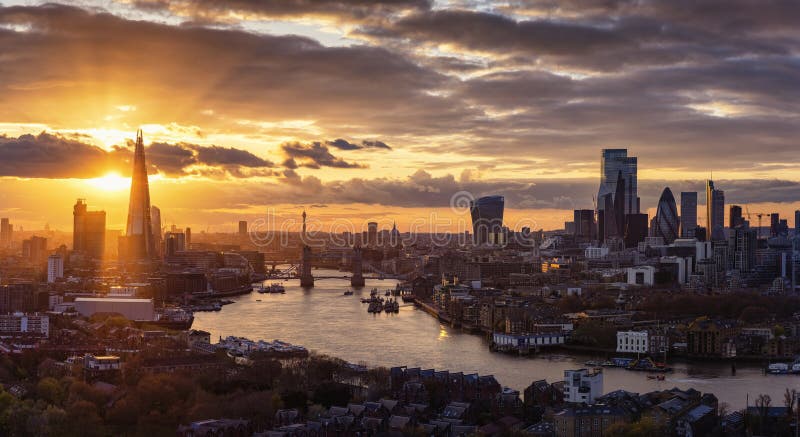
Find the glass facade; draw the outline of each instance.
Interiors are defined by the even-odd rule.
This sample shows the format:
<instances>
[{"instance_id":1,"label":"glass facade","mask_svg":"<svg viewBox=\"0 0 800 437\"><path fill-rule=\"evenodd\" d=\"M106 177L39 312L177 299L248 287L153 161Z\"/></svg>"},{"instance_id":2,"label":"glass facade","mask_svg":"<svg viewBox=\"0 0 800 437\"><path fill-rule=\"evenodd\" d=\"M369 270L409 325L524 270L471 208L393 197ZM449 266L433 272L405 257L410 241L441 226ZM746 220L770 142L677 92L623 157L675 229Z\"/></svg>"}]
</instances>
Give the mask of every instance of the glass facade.
<instances>
[{"instance_id":1,"label":"glass facade","mask_svg":"<svg viewBox=\"0 0 800 437\"><path fill-rule=\"evenodd\" d=\"M470 209L473 227L473 232L474 244L479 245L501 241L504 206L504 196L486 196L470 202Z\"/></svg>"}]
</instances>

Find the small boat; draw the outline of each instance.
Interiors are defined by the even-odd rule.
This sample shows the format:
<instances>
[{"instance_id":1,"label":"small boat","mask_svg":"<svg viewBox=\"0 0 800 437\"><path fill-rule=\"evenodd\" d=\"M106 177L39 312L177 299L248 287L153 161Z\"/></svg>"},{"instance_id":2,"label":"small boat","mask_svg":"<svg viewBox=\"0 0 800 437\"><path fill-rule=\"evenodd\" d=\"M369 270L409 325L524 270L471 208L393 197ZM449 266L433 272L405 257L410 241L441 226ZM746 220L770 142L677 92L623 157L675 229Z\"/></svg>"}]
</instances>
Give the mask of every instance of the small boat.
<instances>
[{"instance_id":1,"label":"small boat","mask_svg":"<svg viewBox=\"0 0 800 437\"><path fill-rule=\"evenodd\" d=\"M268 289L269 293L285 293L285 288L282 284L278 283L274 283L270 285Z\"/></svg>"},{"instance_id":2,"label":"small boat","mask_svg":"<svg viewBox=\"0 0 800 437\"><path fill-rule=\"evenodd\" d=\"M348 290L343 293L344 296L350 296L354 294L355 293L351 290Z\"/></svg>"},{"instance_id":3,"label":"small boat","mask_svg":"<svg viewBox=\"0 0 800 437\"><path fill-rule=\"evenodd\" d=\"M263 300L259 299L256 299L256 302L260 302Z\"/></svg>"},{"instance_id":4,"label":"small boat","mask_svg":"<svg viewBox=\"0 0 800 437\"><path fill-rule=\"evenodd\" d=\"M789 373L789 365L785 363L774 363L769 365L767 369L768 373L773 374L784 374Z\"/></svg>"}]
</instances>

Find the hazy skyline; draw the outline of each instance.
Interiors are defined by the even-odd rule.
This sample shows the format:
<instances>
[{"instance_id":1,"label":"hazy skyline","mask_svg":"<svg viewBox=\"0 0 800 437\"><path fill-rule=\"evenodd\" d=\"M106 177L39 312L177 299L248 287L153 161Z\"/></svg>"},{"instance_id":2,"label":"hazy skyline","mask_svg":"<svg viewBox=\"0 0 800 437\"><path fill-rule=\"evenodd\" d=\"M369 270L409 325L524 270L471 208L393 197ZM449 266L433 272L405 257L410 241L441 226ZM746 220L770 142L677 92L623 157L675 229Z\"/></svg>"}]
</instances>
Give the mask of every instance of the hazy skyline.
<instances>
[{"instance_id":1,"label":"hazy skyline","mask_svg":"<svg viewBox=\"0 0 800 437\"><path fill-rule=\"evenodd\" d=\"M532 218L546 229L560 227L574 208L590 208L599 183L600 150L605 147L626 148L639 159L639 193L652 218L660 191L700 191L711 171L728 204L749 204L751 213L778 211L791 222L800 196L797 149L800 82L799 40L800 4L788 1L511 1L507 2L343 1L138 1L83 1L62 5L3 1L0 12L0 214L27 229L70 228L71 206L78 197L87 198L90 208L108 210L108 228L121 228L125 218L132 143L137 128L143 128L151 181L152 203L161 207L165 223L233 231L239 218L254 219L271 207L290 218L304 207L324 221L336 218L396 220L404 232L408 223L435 210L450 215L449 198L458 191L505 195L508 219Z\"/></svg>"}]
</instances>

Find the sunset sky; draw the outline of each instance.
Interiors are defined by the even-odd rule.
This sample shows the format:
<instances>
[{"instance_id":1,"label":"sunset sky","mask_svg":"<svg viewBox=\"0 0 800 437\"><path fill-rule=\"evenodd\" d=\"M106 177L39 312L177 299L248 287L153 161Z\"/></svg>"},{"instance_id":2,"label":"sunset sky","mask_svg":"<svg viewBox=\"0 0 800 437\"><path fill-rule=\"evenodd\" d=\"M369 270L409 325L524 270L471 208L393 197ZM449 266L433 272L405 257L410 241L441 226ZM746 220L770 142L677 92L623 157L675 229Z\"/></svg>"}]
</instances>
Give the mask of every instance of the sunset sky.
<instances>
[{"instance_id":1,"label":"sunset sky","mask_svg":"<svg viewBox=\"0 0 800 437\"><path fill-rule=\"evenodd\" d=\"M451 197L458 192L505 195L508 224L558 229L575 208L590 208L599 183L600 151L603 147L626 148L639 159L639 189L643 209L653 210L662 188L700 191L711 170L728 203L746 204L752 213L777 211L787 216L800 205L800 2L789 0L578 0L556 1L292 0L78 1L55 5L0 0L0 215L27 229L56 228L70 231L75 198L87 198L90 208L108 211L108 228L124 227L133 139L137 128L143 129L150 171L152 204L160 206L165 223L215 231L233 231L238 219L254 220L273 208L281 217L297 217L303 208L324 224L336 219L396 221L402 231L432 213L452 218Z\"/></svg>"}]
</instances>

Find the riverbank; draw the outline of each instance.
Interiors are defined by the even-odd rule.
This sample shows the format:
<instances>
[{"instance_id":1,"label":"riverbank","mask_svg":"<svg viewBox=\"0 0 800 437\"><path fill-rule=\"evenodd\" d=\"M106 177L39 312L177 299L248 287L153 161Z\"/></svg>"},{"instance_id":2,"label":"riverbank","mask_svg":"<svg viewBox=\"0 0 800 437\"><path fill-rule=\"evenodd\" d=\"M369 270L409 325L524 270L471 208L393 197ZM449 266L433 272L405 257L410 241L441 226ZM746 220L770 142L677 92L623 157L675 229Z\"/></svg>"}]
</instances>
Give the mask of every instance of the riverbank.
<instances>
[{"instance_id":1,"label":"riverbank","mask_svg":"<svg viewBox=\"0 0 800 437\"><path fill-rule=\"evenodd\" d=\"M347 279L319 279L313 289L303 290L297 280L285 281L286 294L250 294L231 299L234 303L217 312L196 313L193 328L209 332L213 339L230 335L266 339L279 339L295 344L301 344L318 353L339 357L351 363L386 367L401 366L442 369L495 376L504 385L523 392L533 381L544 379L550 382L563 380L565 370L586 367L586 361L600 358L587 352L562 349L524 358L509 354L491 353L487 336L469 334L435 317L420 306L402 306L397 314L368 314L360 301L373 288L384 289L395 286L391 280L368 279L363 289L356 289L353 296L344 296L343 292L352 288ZM751 401L761 394L767 394L774 399L781 399L785 388L793 386L799 381L797 377L764 375L762 366L737 365L736 375L731 375L730 363L701 362L683 363L669 363L675 369L662 381L648 379L646 374L613 368L604 369L604 392L620 389L640 393L677 387L684 390L690 388L713 393L733 408L743 408L748 395Z\"/></svg>"}]
</instances>

